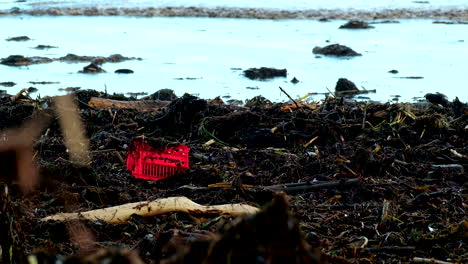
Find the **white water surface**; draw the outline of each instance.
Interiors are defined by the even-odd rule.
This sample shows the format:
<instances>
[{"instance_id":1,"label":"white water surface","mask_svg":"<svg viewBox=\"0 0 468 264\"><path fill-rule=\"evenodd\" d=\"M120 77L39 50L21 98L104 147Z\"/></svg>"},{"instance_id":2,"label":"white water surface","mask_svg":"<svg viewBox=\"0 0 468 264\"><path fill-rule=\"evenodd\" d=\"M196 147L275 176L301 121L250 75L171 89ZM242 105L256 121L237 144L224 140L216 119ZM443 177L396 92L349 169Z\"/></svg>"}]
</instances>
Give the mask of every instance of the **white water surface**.
<instances>
[{"instance_id":1,"label":"white water surface","mask_svg":"<svg viewBox=\"0 0 468 264\"><path fill-rule=\"evenodd\" d=\"M259 94L276 101L287 100L286 96L280 93L278 86L282 86L292 97L299 97L311 92L327 92L327 88L333 90L338 79L343 77L352 80L359 88L376 89L377 93L368 95L372 100L387 101L399 94L401 100L409 101L428 92L441 92L453 99L456 95L463 101L468 101L468 91L466 83L466 63L468 59L468 25L454 25L432 24L432 20L400 20L400 24L375 24L376 29L362 30L343 30L338 28L344 21L321 22L308 20L273 20L202 18L83 17L50 17L13 16L0 18L0 59L15 54L30 56L60 57L70 53L93 56L106 56L117 53L127 56L142 57L143 61L130 61L119 63L107 63L102 66L108 73L96 74L82 74L76 73L88 63L74 63L56 62L25 67L15 67L0 65L0 82L12 81L19 84L12 88L0 87L10 93L15 93L21 88L35 86L42 96L60 94L57 88L78 87L103 91L106 85L108 92L146 92L151 93L163 88L174 89L179 96L186 92L206 98L225 96L243 100ZM287 68L289 77L263 81L250 80L242 76L242 72L231 68L263 67ZM317 57L312 53L313 46L324 46L333 43L347 45L364 56L351 58ZM25 42L7 42L2 39L26 34L34 40ZM135 74L121 75L113 73L116 69L127 68L134 70ZM58 46L58 49L36 50L31 48L40 44ZM55 81L61 84L45 85L31 85L28 81ZM418 75L425 78L417 80L396 78ZM302 82L295 85L289 82L294 76ZM393 69L400 71L395 75L387 72ZM200 79L192 80L176 80L187 77ZM245 89L258 86L258 90Z\"/></svg>"},{"instance_id":2,"label":"white water surface","mask_svg":"<svg viewBox=\"0 0 468 264\"><path fill-rule=\"evenodd\" d=\"M412 8L423 9L440 9L467 8L468 4L468 0L435 0L425 1L403 0L353 0L349 1L337 0L328 0L324 1L312 0L291 0L287 1L279 0L237 0L229 1L207 0L154 0L150 1L146 0L71 0L59 1L37 0L28 0L24 2L19 2L15 0L0 0L0 9L6 9L14 7L23 8L38 8L61 7L76 7L80 6L104 8L112 7L121 8L138 8L175 6L216 7L260 8L287 10L322 9L366 9L370 10L375 9Z\"/></svg>"}]
</instances>

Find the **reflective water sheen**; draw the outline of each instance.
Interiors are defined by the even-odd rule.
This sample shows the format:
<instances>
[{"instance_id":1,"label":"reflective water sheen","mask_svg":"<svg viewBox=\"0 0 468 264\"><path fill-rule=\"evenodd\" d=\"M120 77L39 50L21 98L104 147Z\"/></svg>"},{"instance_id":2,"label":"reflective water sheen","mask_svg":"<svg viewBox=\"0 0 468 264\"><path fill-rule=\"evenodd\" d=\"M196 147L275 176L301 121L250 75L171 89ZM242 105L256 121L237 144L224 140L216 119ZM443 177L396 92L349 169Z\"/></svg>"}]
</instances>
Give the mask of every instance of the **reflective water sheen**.
<instances>
[{"instance_id":1,"label":"reflective water sheen","mask_svg":"<svg viewBox=\"0 0 468 264\"><path fill-rule=\"evenodd\" d=\"M32 86L28 81L55 81L61 84L45 85L35 85L41 95L60 94L57 89L71 86L101 90L106 86L109 92L153 92L162 88L173 88L179 96L186 92L197 94L204 98L228 95L236 99L245 99L261 94L273 100L287 100L278 90L280 85L293 96L302 96L310 92L325 92L333 89L338 78L344 77L367 89L376 89L378 93L367 95L373 100L389 101L394 95L401 95L402 100L411 100L428 92L443 92L451 98L458 95L462 101L468 101L468 91L465 78L468 53L467 25L448 25L432 24L432 20L401 20L401 24L375 24L376 29L362 30L341 30L337 28L346 21L321 22L305 20L274 20L183 18L82 17L40 17L19 16L0 18L0 39L27 34L33 41L15 42L0 41L0 57L16 54L31 56L61 57L67 54L106 56L117 53L127 56L142 57L143 61L131 61L115 64L108 63L103 66L108 73L89 75L76 73L87 63L66 63L56 62L17 68L0 65L0 82L11 81L19 84L11 88L0 87L13 94L21 88ZM288 68L288 77L265 81L252 81L242 76L242 72L231 68L262 67ZM351 47L364 56L345 59L326 57L317 58L311 51L314 46L324 46L333 43L339 43ZM42 51L30 48L39 44L52 45L60 48ZM119 75L112 72L120 68L129 68L136 72L130 75ZM400 77L420 76L424 79L400 79ZM288 81L294 77L302 81L295 85ZM393 69L400 71L395 75L387 72ZM198 79L192 80L178 80L186 77ZM245 87L259 88L254 90Z\"/></svg>"}]
</instances>

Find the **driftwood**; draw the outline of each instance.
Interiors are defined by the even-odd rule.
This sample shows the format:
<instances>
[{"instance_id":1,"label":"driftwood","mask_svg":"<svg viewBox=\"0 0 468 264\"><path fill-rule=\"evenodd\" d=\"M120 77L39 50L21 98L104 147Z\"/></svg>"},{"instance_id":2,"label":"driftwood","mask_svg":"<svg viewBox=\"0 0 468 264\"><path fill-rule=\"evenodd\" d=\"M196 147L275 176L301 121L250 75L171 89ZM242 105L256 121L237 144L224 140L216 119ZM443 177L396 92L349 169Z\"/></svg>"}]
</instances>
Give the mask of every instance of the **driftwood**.
<instances>
[{"instance_id":1,"label":"driftwood","mask_svg":"<svg viewBox=\"0 0 468 264\"><path fill-rule=\"evenodd\" d=\"M137 215L147 217L175 212L183 212L195 215L219 215L226 214L236 216L255 213L260 209L244 204L229 204L209 206L204 206L196 203L185 197L171 197L149 201L132 203L106 208L83 212L77 213L61 213L40 219L43 221L68 221L82 219L93 221L102 221L115 224L126 222L133 215Z\"/></svg>"},{"instance_id":2,"label":"driftwood","mask_svg":"<svg viewBox=\"0 0 468 264\"><path fill-rule=\"evenodd\" d=\"M88 103L89 106L100 109L109 108L120 108L129 109L146 110L159 109L163 107L169 105L170 101L153 100L135 101L122 101L100 98L96 97L92 97Z\"/></svg>"}]
</instances>

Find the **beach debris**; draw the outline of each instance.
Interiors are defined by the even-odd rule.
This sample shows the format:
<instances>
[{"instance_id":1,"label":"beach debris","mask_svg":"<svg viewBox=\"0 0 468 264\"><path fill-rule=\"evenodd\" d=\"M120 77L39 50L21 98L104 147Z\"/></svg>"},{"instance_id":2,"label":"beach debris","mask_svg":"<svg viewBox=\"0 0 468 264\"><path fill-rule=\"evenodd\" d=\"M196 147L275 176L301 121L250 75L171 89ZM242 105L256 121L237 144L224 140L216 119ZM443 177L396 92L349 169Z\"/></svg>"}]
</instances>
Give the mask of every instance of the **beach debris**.
<instances>
[{"instance_id":1,"label":"beach debris","mask_svg":"<svg viewBox=\"0 0 468 264\"><path fill-rule=\"evenodd\" d=\"M12 82L0 82L0 86L8 87L12 87L16 85L16 83Z\"/></svg>"},{"instance_id":2,"label":"beach debris","mask_svg":"<svg viewBox=\"0 0 468 264\"><path fill-rule=\"evenodd\" d=\"M260 67L262 68L250 68L244 71L244 76L252 80L261 79L261 80L274 78L277 77L286 77L287 75L287 70L285 69L280 69L264 67Z\"/></svg>"},{"instance_id":3,"label":"beach debris","mask_svg":"<svg viewBox=\"0 0 468 264\"><path fill-rule=\"evenodd\" d=\"M222 100L220 96L218 96L213 99L211 99L207 100L207 103L211 105L221 105L225 104L223 100Z\"/></svg>"},{"instance_id":4,"label":"beach debris","mask_svg":"<svg viewBox=\"0 0 468 264\"><path fill-rule=\"evenodd\" d=\"M290 82L294 84L296 84L300 82L296 77L293 77L293 78Z\"/></svg>"},{"instance_id":5,"label":"beach debris","mask_svg":"<svg viewBox=\"0 0 468 264\"><path fill-rule=\"evenodd\" d=\"M38 45L35 47L33 47L33 49L44 50L52 49L54 48L58 48L57 46L45 45Z\"/></svg>"},{"instance_id":6,"label":"beach debris","mask_svg":"<svg viewBox=\"0 0 468 264\"><path fill-rule=\"evenodd\" d=\"M245 204L228 204L204 206L194 202L186 197L180 197L175 197L163 198L151 201L136 202L100 209L82 212L72 213L61 213L46 217L41 219L41 221L69 221L85 219L92 221L101 221L113 224L121 224L127 222L132 215L138 215L144 217L148 217L176 212L182 212L193 215L215 216L224 215L238 216L258 213L258 208Z\"/></svg>"},{"instance_id":7,"label":"beach debris","mask_svg":"<svg viewBox=\"0 0 468 264\"><path fill-rule=\"evenodd\" d=\"M153 100L148 100L126 101L122 101L110 99L101 98L97 97L93 97L89 100L88 105L94 108L100 109L113 108L131 109L144 110L150 110L159 109L168 105L171 101Z\"/></svg>"},{"instance_id":8,"label":"beach debris","mask_svg":"<svg viewBox=\"0 0 468 264\"><path fill-rule=\"evenodd\" d=\"M15 41L19 42L32 40L27 36L18 36L16 37L12 37L5 40L8 41Z\"/></svg>"},{"instance_id":9,"label":"beach debris","mask_svg":"<svg viewBox=\"0 0 468 264\"><path fill-rule=\"evenodd\" d=\"M448 106L449 102L444 94L438 92L436 93L427 93L425 96L426 100L433 104L438 104L444 106Z\"/></svg>"},{"instance_id":10,"label":"beach debris","mask_svg":"<svg viewBox=\"0 0 468 264\"><path fill-rule=\"evenodd\" d=\"M115 71L115 73L120 74L130 74L134 73L134 71L130 69L119 69Z\"/></svg>"},{"instance_id":11,"label":"beach debris","mask_svg":"<svg viewBox=\"0 0 468 264\"><path fill-rule=\"evenodd\" d=\"M388 73L395 74L399 73L398 70L393 69L393 70L388 71Z\"/></svg>"},{"instance_id":12,"label":"beach debris","mask_svg":"<svg viewBox=\"0 0 468 264\"><path fill-rule=\"evenodd\" d=\"M262 96L256 96L250 99L247 99L245 105L247 107L259 107L267 105L272 105L272 102L266 98Z\"/></svg>"},{"instance_id":13,"label":"beach debris","mask_svg":"<svg viewBox=\"0 0 468 264\"><path fill-rule=\"evenodd\" d=\"M352 20L350 21L349 21L345 24L340 26L339 29L368 29L375 28L375 27L370 25L366 22L358 20Z\"/></svg>"},{"instance_id":14,"label":"beach debris","mask_svg":"<svg viewBox=\"0 0 468 264\"><path fill-rule=\"evenodd\" d=\"M138 140L134 140L130 146L127 155L127 169L132 172L132 175L136 178L155 181L168 178L185 171L189 170L189 153L190 149L185 145L179 144L163 147L165 148L154 148L152 145L145 141Z\"/></svg>"},{"instance_id":15,"label":"beach debris","mask_svg":"<svg viewBox=\"0 0 468 264\"><path fill-rule=\"evenodd\" d=\"M144 98L141 99L146 100L155 100L168 101L172 101L178 98L177 96L172 89L170 89L164 88L166 89L161 89L150 95Z\"/></svg>"},{"instance_id":16,"label":"beach debris","mask_svg":"<svg viewBox=\"0 0 468 264\"><path fill-rule=\"evenodd\" d=\"M27 57L20 55L10 55L9 57L1 59L0 64L2 64L10 66L26 66L34 64L47 63L52 62L53 60L49 58L45 57L33 56L35 57Z\"/></svg>"},{"instance_id":17,"label":"beach debris","mask_svg":"<svg viewBox=\"0 0 468 264\"><path fill-rule=\"evenodd\" d=\"M94 62L84 67L83 70L79 71L79 73L103 73L107 72L95 63Z\"/></svg>"},{"instance_id":18,"label":"beach debris","mask_svg":"<svg viewBox=\"0 0 468 264\"><path fill-rule=\"evenodd\" d=\"M312 52L315 54L319 54L331 56L336 56L340 57L349 56L363 56L359 53L346 46L338 44L331 44L333 45L329 45L322 48L317 46L313 48Z\"/></svg>"}]
</instances>

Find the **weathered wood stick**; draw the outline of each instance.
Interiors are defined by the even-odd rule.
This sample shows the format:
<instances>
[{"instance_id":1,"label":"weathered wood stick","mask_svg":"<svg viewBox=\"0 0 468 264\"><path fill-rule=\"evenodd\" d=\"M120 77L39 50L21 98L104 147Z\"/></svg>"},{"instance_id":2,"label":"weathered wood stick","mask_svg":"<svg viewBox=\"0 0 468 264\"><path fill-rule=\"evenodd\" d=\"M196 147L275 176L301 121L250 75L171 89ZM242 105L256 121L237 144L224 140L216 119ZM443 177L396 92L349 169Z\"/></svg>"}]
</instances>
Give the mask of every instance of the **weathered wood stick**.
<instances>
[{"instance_id":1,"label":"weathered wood stick","mask_svg":"<svg viewBox=\"0 0 468 264\"><path fill-rule=\"evenodd\" d=\"M170 101L153 100L139 101L121 101L109 99L100 98L96 97L92 97L88 103L89 106L100 109L109 108L122 108L129 109L146 110L159 109L163 107L169 105Z\"/></svg>"},{"instance_id":2,"label":"weathered wood stick","mask_svg":"<svg viewBox=\"0 0 468 264\"><path fill-rule=\"evenodd\" d=\"M287 193L295 193L303 191L308 191L321 189L325 189L334 188L340 186L346 186L359 184L359 179L348 179L350 180L340 181L333 181L322 183L314 183L310 182L300 183L296 183L268 186L264 188L275 191L283 191Z\"/></svg>"},{"instance_id":3,"label":"weathered wood stick","mask_svg":"<svg viewBox=\"0 0 468 264\"><path fill-rule=\"evenodd\" d=\"M242 204L229 204L209 206L204 206L196 203L185 197L172 197L168 198L163 198L152 201L148 201L132 203L106 208L83 212L75 213L61 213L43 218L40 221L66 221L82 219L93 221L102 221L114 224L124 223L130 219L131 215L139 215L145 217L147 217L175 212L183 212L196 215L204 214L213 215L219 215L226 214L236 216L256 213L259 209L250 205Z\"/></svg>"}]
</instances>

